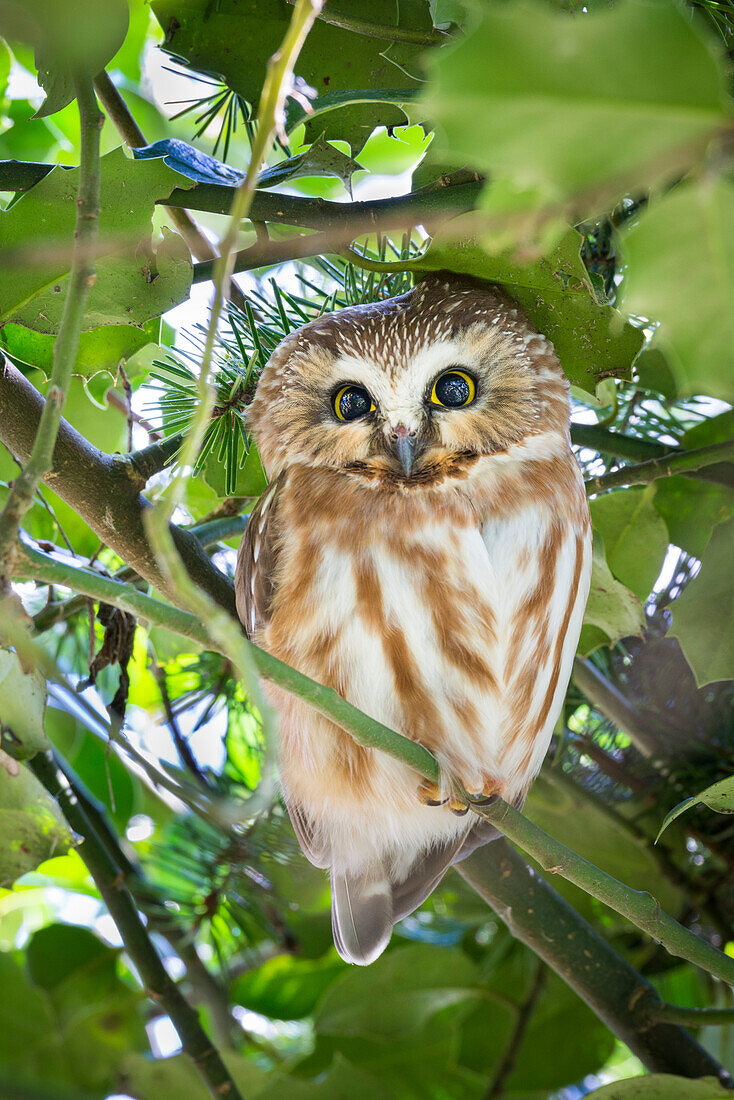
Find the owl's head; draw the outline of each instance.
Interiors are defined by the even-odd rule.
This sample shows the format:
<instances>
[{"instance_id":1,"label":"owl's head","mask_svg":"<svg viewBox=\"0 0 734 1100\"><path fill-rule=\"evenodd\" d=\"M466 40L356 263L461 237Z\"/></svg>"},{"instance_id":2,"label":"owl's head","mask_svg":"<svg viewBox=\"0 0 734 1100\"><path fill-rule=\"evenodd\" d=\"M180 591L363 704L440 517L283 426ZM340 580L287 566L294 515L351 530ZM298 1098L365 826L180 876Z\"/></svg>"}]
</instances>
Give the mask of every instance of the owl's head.
<instances>
[{"instance_id":1,"label":"owl's head","mask_svg":"<svg viewBox=\"0 0 734 1100\"><path fill-rule=\"evenodd\" d=\"M348 308L317 319L286 338L274 352L261 377L249 416L266 470L272 477L293 463L336 470L377 485L412 491L461 474L479 456L497 454L535 434L568 432L568 386L551 344L531 326L520 309L497 286L447 272L425 277L411 292L384 302Z\"/></svg>"}]
</instances>

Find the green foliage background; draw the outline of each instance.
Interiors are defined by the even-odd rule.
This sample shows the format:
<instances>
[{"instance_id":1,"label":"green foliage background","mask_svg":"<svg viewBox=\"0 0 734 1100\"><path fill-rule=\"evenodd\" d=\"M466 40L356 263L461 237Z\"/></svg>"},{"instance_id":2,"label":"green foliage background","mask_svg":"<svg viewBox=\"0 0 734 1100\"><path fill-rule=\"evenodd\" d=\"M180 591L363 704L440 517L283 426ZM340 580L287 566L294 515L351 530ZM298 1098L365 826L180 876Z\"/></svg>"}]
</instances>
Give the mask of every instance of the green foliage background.
<instances>
[{"instance_id":1,"label":"green foliage background","mask_svg":"<svg viewBox=\"0 0 734 1100\"><path fill-rule=\"evenodd\" d=\"M239 511L248 511L266 482L244 415L258 372L282 336L319 312L400 292L425 270L448 269L502 282L555 345L574 389L574 442L586 477L604 477L629 465L732 440L734 389L734 196L731 82L734 11L728 2L524 0L331 0L306 41L280 139L255 198L293 197L295 216L255 217L241 229L241 250L263 243L263 223L283 262L244 263L243 307L231 306L215 353L217 408L179 524L220 524L206 543L217 564L231 575ZM401 923L386 954L367 970L346 968L331 945L328 881L300 857L273 783L257 714L225 659L161 628L137 624L126 726L117 732L107 713L120 673L105 668L93 689L75 692L105 631L73 589L26 584L19 588L39 638L62 672L49 691L0 650L0 724L34 748L47 737L125 855L127 878L154 942L214 1037L244 1096L440 1100L673 1097L706 1100L725 1094L715 1081L655 1081L578 996L531 954L457 875L451 874L421 911ZM731 456L690 476L676 473L594 495L595 573L579 651L609 694L572 682L551 752L525 810L532 820L635 889L651 890L664 908L713 943L734 952L731 827L734 743L734 467ZM266 61L281 42L293 9L283 0L129 0L67 0L60 31L54 4L28 2L25 21L0 4L0 316L0 349L44 391L71 263L80 137L68 66L78 55L92 72L104 64L149 143L176 140L225 160L233 179L246 170ZM145 1100L208 1095L154 1000L147 998L57 807L30 772L0 758L0 909L0 1095L82 1100L122 1094ZM202 350L202 271L166 202L189 206L203 230L220 237L231 192L192 174L190 154L133 160L108 117L102 132L101 246L65 416L88 441L110 453L177 433L189 425ZM593 899L559 880L558 889L669 1001L693 1007L729 1004L729 990L664 952ZM113 574L126 568L53 488L43 488L25 519L27 537ZM472 195L450 218L408 221L391 239L347 232L355 198L410 190L429 205L461 186ZM336 235L325 254L304 259L286 249L325 212ZM734 1026L698 1029L698 1040L734 1073ZM18 466L0 445L0 505ZM174 464L147 488L154 499L179 472ZM159 102L163 86L188 103ZM177 75L161 74L159 52Z\"/></svg>"}]
</instances>

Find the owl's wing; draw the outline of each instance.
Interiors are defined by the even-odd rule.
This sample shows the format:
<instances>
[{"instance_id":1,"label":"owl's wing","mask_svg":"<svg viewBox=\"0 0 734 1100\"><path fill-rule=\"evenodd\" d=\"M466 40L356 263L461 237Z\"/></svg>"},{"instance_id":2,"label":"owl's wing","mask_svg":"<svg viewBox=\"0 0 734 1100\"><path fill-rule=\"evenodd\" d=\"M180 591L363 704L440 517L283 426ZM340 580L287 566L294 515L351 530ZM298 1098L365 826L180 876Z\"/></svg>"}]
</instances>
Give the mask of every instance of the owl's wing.
<instances>
[{"instance_id":1,"label":"owl's wing","mask_svg":"<svg viewBox=\"0 0 734 1100\"><path fill-rule=\"evenodd\" d=\"M252 512L240 544L235 575L235 588L238 614L250 638L260 627L267 624L276 587L277 560L280 546L278 517L279 497L287 476L283 473L277 477L259 499ZM329 867L330 855L317 840L312 826L301 807L288 800L287 807L292 824L301 848L311 863L320 868Z\"/></svg>"},{"instance_id":2,"label":"owl's wing","mask_svg":"<svg viewBox=\"0 0 734 1100\"><path fill-rule=\"evenodd\" d=\"M285 480L285 474L280 474L267 488L254 507L240 544L235 575L235 589L238 614L247 634L251 637L256 630L267 623L275 589L275 574L279 546L277 516L280 491Z\"/></svg>"}]
</instances>

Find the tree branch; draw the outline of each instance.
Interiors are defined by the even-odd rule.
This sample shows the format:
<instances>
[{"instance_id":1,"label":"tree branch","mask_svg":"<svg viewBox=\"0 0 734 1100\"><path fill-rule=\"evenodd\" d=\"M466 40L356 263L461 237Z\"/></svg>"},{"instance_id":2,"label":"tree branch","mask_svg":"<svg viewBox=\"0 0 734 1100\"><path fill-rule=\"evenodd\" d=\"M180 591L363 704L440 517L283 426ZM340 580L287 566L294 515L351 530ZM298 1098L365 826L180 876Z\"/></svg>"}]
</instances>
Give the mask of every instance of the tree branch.
<instances>
[{"instance_id":1,"label":"tree branch","mask_svg":"<svg viewBox=\"0 0 734 1100\"><path fill-rule=\"evenodd\" d=\"M147 996L163 1009L173 1023L185 1051L190 1057L214 1100L243 1100L240 1092L216 1049L206 1034L195 1011L184 998L175 982L169 977L141 919L132 896L107 848L96 832L76 795L55 763L51 752L37 754L28 763L29 768L59 805L71 829L84 839L79 851L121 935L126 951L139 973Z\"/></svg>"},{"instance_id":2,"label":"tree branch","mask_svg":"<svg viewBox=\"0 0 734 1100\"><path fill-rule=\"evenodd\" d=\"M664 947L671 955L685 959L723 981L734 985L734 959L683 926L661 909L657 899L647 892L634 890L597 867L549 835L500 798L493 803L475 803L471 806L481 816L489 821L544 869L561 876L629 920L634 925Z\"/></svg>"},{"instance_id":3,"label":"tree branch","mask_svg":"<svg viewBox=\"0 0 734 1100\"><path fill-rule=\"evenodd\" d=\"M144 529L143 518L151 506L139 492L140 480L128 456L110 456L92 445L66 421L62 419L53 453L53 465L43 480L78 513L98 536L144 579L165 594L171 595L172 591L155 560ZM27 461L32 449L34 436L45 405L44 399L26 378L0 354L0 440L18 460ZM172 535L193 580L208 591L218 604L233 614L235 610L233 588L227 577L213 564L196 536L172 524Z\"/></svg>"},{"instance_id":4,"label":"tree branch","mask_svg":"<svg viewBox=\"0 0 734 1100\"><path fill-rule=\"evenodd\" d=\"M543 867L561 875L623 916L666 948L670 954L686 959L724 981L734 984L734 960L680 924L660 909L658 902L649 893L633 890L557 841L501 800L490 803L473 801L466 797L474 811L494 825ZM414 769L420 775L435 782L439 777L438 763L428 750L359 711L331 689L317 683L251 643L247 643L254 664L261 676L302 699L349 734L361 745L386 752ZM104 591L106 601L169 626L174 615L188 636L206 638L206 629L197 617L162 604L117 582L78 570L73 572L75 586L96 598ZM43 554L24 548L23 554L29 563L22 575L59 582L56 562L47 563ZM141 601L153 614L148 616L142 608Z\"/></svg>"},{"instance_id":5,"label":"tree branch","mask_svg":"<svg viewBox=\"0 0 734 1100\"><path fill-rule=\"evenodd\" d=\"M93 255L99 223L101 170L100 165L100 135L103 117L98 108L91 80L80 76L74 81L79 110L81 137L80 168L72 258L63 312L53 351L53 363L47 397L37 427L31 451L21 472L13 481L0 520L0 591L7 584L8 564L23 516L31 506L39 484L51 467L54 448L77 354L87 298L95 279Z\"/></svg>"},{"instance_id":6,"label":"tree branch","mask_svg":"<svg viewBox=\"0 0 734 1100\"><path fill-rule=\"evenodd\" d=\"M734 439L696 449L674 451L663 457L653 459L634 465L630 465L586 481L586 493L591 495L623 486L646 484L658 479L684 473L695 472L707 467L734 459Z\"/></svg>"},{"instance_id":7,"label":"tree branch","mask_svg":"<svg viewBox=\"0 0 734 1100\"><path fill-rule=\"evenodd\" d=\"M575 657L573 668L573 680L577 687L597 709L623 732L627 734L638 751L646 757L657 757L660 751L660 744L655 732L646 725L642 717L621 692L586 658Z\"/></svg>"},{"instance_id":8,"label":"tree branch","mask_svg":"<svg viewBox=\"0 0 734 1100\"><path fill-rule=\"evenodd\" d=\"M570 431L572 444L615 457L628 459L638 463L644 463L678 453L681 449L652 441L637 438L620 432L612 431L598 424L591 425L587 424L572 423ZM722 462L697 470L680 470L682 476L713 482L734 488L734 462Z\"/></svg>"},{"instance_id":9,"label":"tree branch","mask_svg":"<svg viewBox=\"0 0 734 1100\"><path fill-rule=\"evenodd\" d=\"M730 1025L734 1023L734 1008L705 1008L689 1007L666 1004L649 1005L646 1010L648 1018L652 1020L673 1023L689 1027L718 1026Z\"/></svg>"},{"instance_id":10,"label":"tree branch","mask_svg":"<svg viewBox=\"0 0 734 1100\"><path fill-rule=\"evenodd\" d=\"M730 1081L728 1073L685 1031L668 1023L650 1022L648 1007L659 1004L660 998L653 986L632 967L535 871L503 840L496 840L480 848L455 867L458 872L494 910L515 938L524 943L551 967L642 1062L650 1072L664 1072L693 1078L713 1074L726 1083Z\"/></svg>"}]
</instances>

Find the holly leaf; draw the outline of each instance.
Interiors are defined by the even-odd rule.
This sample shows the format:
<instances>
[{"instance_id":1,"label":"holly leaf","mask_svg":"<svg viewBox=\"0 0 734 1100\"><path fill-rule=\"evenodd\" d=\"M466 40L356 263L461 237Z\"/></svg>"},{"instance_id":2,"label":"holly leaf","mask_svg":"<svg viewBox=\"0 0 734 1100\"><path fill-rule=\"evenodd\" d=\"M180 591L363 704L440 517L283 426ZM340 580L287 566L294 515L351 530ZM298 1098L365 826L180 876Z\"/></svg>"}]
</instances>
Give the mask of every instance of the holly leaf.
<instances>
[{"instance_id":1,"label":"holly leaf","mask_svg":"<svg viewBox=\"0 0 734 1100\"><path fill-rule=\"evenodd\" d=\"M406 124L406 115L398 104L418 91L422 77L419 61L433 30L428 0L403 0L396 6L393 0L351 0L331 3L327 12L334 20L343 19L345 26L318 19L310 31L299 56L295 74L317 95L308 114L293 100L288 109L287 130L305 120L311 139L325 132L328 137L349 140L353 148L359 148L377 125L392 126ZM290 21L291 7L268 0L221 0L213 6L208 0L155 0L151 7L165 32L164 48L199 72L215 74L249 103L258 103L268 59L280 47ZM396 41L400 32L417 38L416 42ZM359 33L359 24L369 24L368 33Z\"/></svg>"},{"instance_id":2,"label":"holly leaf","mask_svg":"<svg viewBox=\"0 0 734 1100\"><path fill-rule=\"evenodd\" d=\"M654 507L656 486L653 484L644 488L632 488L605 494L592 501L590 506L594 531L603 538L607 562L613 575L643 601L647 599L660 572L669 544L668 532L665 523Z\"/></svg>"},{"instance_id":3,"label":"holly leaf","mask_svg":"<svg viewBox=\"0 0 734 1100\"><path fill-rule=\"evenodd\" d=\"M669 634L677 638L700 686L710 682L734 678L734 574L731 564L734 556L734 519L730 519L715 528L702 557L699 572L672 606L673 623Z\"/></svg>"},{"instance_id":4,"label":"holly leaf","mask_svg":"<svg viewBox=\"0 0 734 1100\"><path fill-rule=\"evenodd\" d=\"M433 241L425 254L410 265L415 270L449 270L500 283L521 306L534 326L551 340L570 381L593 393L599 381L611 374L625 378L643 343L643 333L626 323L610 305L601 303L580 256L582 237L574 230L569 230L554 250L546 257L527 263L519 262L512 251L490 256L471 234L476 227L473 214L453 218Z\"/></svg>"},{"instance_id":5,"label":"holly leaf","mask_svg":"<svg viewBox=\"0 0 734 1100\"><path fill-rule=\"evenodd\" d=\"M606 559L603 538L596 534L594 541L590 594L587 602L578 652L583 656L602 643L602 635L607 645L622 638L640 634L644 623L644 610L636 595L613 577Z\"/></svg>"},{"instance_id":6,"label":"holly leaf","mask_svg":"<svg viewBox=\"0 0 734 1100\"><path fill-rule=\"evenodd\" d=\"M115 352L119 355L139 347L139 332L152 320L188 297L191 279L191 265L188 250L179 236L164 231L163 239L154 250L151 239L153 206L186 181L159 160L136 164L119 149L102 158L102 191L97 278L90 292L83 324L85 333L109 324L132 328L130 343L118 342ZM9 322L51 336L58 331L69 277L79 171L56 168L0 216L0 265L6 273L0 291L0 325ZM83 348L76 368L82 370Z\"/></svg>"},{"instance_id":7,"label":"holly leaf","mask_svg":"<svg viewBox=\"0 0 734 1100\"><path fill-rule=\"evenodd\" d=\"M659 324L654 340L664 351L682 396L705 393L734 403L734 375L732 353L734 346L734 269L728 259L734 251L734 182L708 178L681 184L650 205L630 228L620 234L620 244L625 263L625 276L620 289L620 308L628 314L647 318Z\"/></svg>"},{"instance_id":8,"label":"holly leaf","mask_svg":"<svg viewBox=\"0 0 734 1100\"><path fill-rule=\"evenodd\" d=\"M257 187L265 189L280 185L291 179L316 176L329 176L339 178L352 199L352 177L358 171L364 171L360 163L327 141L322 133L308 149L301 153L263 170L258 178Z\"/></svg>"},{"instance_id":9,"label":"holly leaf","mask_svg":"<svg viewBox=\"0 0 734 1100\"><path fill-rule=\"evenodd\" d=\"M626 192L648 188L655 182L680 172L704 151L712 135L731 120L723 52L704 26L676 5L629 0L576 15L539 4L481 5L475 25L454 47L430 53L426 62L430 78L418 108L437 125L436 151L453 163L467 163L478 170L511 179L518 188L536 190L552 203L578 196L576 215L589 213Z\"/></svg>"}]
</instances>

